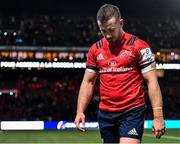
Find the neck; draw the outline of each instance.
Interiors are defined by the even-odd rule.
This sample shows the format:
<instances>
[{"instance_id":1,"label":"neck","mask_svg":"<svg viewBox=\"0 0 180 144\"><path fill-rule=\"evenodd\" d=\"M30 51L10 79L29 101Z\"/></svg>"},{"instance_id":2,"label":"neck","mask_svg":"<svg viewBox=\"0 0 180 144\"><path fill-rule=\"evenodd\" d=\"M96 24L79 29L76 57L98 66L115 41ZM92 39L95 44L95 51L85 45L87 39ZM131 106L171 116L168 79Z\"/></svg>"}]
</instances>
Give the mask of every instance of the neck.
<instances>
[{"instance_id":1,"label":"neck","mask_svg":"<svg viewBox=\"0 0 180 144\"><path fill-rule=\"evenodd\" d=\"M125 32L122 30L121 29L119 36L119 38L120 40Z\"/></svg>"}]
</instances>

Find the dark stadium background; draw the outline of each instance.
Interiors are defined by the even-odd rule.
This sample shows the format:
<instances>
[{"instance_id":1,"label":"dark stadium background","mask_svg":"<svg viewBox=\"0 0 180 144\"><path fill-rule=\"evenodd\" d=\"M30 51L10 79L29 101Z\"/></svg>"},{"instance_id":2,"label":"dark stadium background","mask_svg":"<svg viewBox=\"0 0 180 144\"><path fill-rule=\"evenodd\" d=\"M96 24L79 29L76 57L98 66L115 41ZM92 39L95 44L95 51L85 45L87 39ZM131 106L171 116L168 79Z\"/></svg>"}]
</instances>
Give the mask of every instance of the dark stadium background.
<instances>
[{"instance_id":1,"label":"dark stadium background","mask_svg":"<svg viewBox=\"0 0 180 144\"><path fill-rule=\"evenodd\" d=\"M98 40L101 36L96 23L96 13L100 6L105 3L110 3L119 6L121 11L122 17L125 21L125 30L138 36L149 43L156 56L157 63L168 63L180 64L180 0L95 0L29 0L18 0L14 1L6 0L0 0L0 62L8 61L23 62L29 61L48 62L85 62L87 50L94 42ZM0 121L74 121L78 93L80 85L84 72L84 68L10 68L0 67ZM180 120L180 112L178 108L180 104L180 69L162 70L158 70L160 86L163 94L165 119L170 120ZM87 121L96 121L96 115L98 110L99 94L98 81L94 92L94 96L86 112L87 116ZM145 119L152 120L151 109L147 95L146 85L144 85L146 99L148 107ZM43 58L36 58L36 52L43 56ZM60 53L66 54L65 58L58 57ZM77 53L84 56L75 57ZM17 53L13 56L13 52ZM26 56L22 56L24 52Z\"/></svg>"},{"instance_id":2,"label":"dark stadium background","mask_svg":"<svg viewBox=\"0 0 180 144\"><path fill-rule=\"evenodd\" d=\"M97 10L102 4L107 3L111 3L120 6L121 10L124 14L124 16L131 15L133 16L137 14L143 16L143 17L147 15L147 14L152 15L158 15L160 16L169 14L178 15L179 15L179 0L162 0L152 0L146 1L148 0L138 0L134 1L128 0L112 0L114 1L108 0L95 0L97 1L85 0L87 1L79 0L74 1L72 0L38 0L39 1L33 0L29 1L19 0L14 1L8 0L1 0L1 2L0 11L4 14L16 14L20 15L27 14L40 14L38 13L45 14L67 14L72 15L76 14L81 15L85 14L95 15Z\"/></svg>"}]
</instances>

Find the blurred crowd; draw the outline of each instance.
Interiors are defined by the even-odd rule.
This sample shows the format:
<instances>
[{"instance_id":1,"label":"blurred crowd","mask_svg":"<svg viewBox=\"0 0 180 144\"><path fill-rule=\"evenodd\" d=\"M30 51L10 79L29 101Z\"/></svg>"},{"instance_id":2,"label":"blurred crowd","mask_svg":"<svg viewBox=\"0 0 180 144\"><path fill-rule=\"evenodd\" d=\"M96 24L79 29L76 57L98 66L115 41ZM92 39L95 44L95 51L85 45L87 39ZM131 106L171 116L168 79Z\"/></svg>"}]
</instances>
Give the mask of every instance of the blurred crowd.
<instances>
[{"instance_id":1,"label":"blurred crowd","mask_svg":"<svg viewBox=\"0 0 180 144\"><path fill-rule=\"evenodd\" d=\"M31 45L35 46L39 45L52 46L89 46L96 41L101 37L98 27L96 23L96 18L92 16L59 16L37 15L35 16L0 16L0 45ZM132 33L137 36L146 41L154 48L175 48L180 47L180 43L179 39L180 35L180 20L176 17L171 17L167 16L162 18L157 17L149 18L151 17L145 18L125 18L124 23L125 23L124 27L126 31Z\"/></svg>"},{"instance_id":2,"label":"blurred crowd","mask_svg":"<svg viewBox=\"0 0 180 144\"><path fill-rule=\"evenodd\" d=\"M40 46L44 45L53 46L86 46L96 40L98 36L97 33L98 32L95 20L91 16L83 17L74 17L56 16L38 15L40 16L18 17L13 16L5 17L1 17L0 20L1 21L0 26L0 41L1 45L31 45L35 46L40 45Z\"/></svg>"},{"instance_id":3,"label":"blurred crowd","mask_svg":"<svg viewBox=\"0 0 180 144\"><path fill-rule=\"evenodd\" d=\"M84 74L84 70L75 70L73 69L69 70L65 69L60 71L56 70L38 71L18 70L2 72L1 74L0 81L1 81L0 88L1 95L0 96L0 120L45 120L49 121L56 120L73 120L75 115L76 109L77 98L79 89L83 74ZM96 119L97 108L99 100L97 99L98 93L98 89L96 86L95 91L96 95L90 105L88 116L89 119ZM16 93L10 94L11 90L16 88Z\"/></svg>"},{"instance_id":4,"label":"blurred crowd","mask_svg":"<svg viewBox=\"0 0 180 144\"><path fill-rule=\"evenodd\" d=\"M64 120L73 121L76 113L77 98L80 85L84 73L84 69L65 69L61 70L55 69L51 69L47 70L21 70L1 71L1 75L0 80L1 81L0 88L1 92L6 89L6 93L1 93L0 98L0 120L34 120L53 121L57 121ZM180 79L178 76L178 71L165 71L166 78L160 78L159 80L162 91L164 102L164 110L166 119L180 119L180 114L178 111L178 107L180 104L180 95L179 97L180 90L178 89L180 86ZM99 85L97 81L94 92L94 96L86 112L87 115L86 120L89 121L96 121L97 114L99 101ZM146 119L152 119L152 115L151 106L147 94L147 90L144 84L146 103L147 101L147 108ZM16 89L16 94L7 93L7 89L12 90L13 88Z\"/></svg>"}]
</instances>

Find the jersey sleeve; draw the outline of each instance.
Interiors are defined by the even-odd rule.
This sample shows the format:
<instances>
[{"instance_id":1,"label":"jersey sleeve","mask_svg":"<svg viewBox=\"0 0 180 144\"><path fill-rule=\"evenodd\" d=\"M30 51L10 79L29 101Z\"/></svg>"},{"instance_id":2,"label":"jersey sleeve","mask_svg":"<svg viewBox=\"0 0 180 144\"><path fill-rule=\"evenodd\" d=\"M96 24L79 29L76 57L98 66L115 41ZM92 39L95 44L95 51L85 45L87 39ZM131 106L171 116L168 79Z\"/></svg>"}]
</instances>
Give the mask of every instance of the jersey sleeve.
<instances>
[{"instance_id":1,"label":"jersey sleeve","mask_svg":"<svg viewBox=\"0 0 180 144\"><path fill-rule=\"evenodd\" d=\"M138 60L138 64L140 68L142 73L148 72L149 71L155 69L155 67L153 63L154 61L155 63L155 57L151 50L150 46L145 42L142 40L138 40L137 47L138 47L137 52Z\"/></svg>"},{"instance_id":2,"label":"jersey sleeve","mask_svg":"<svg viewBox=\"0 0 180 144\"><path fill-rule=\"evenodd\" d=\"M86 69L91 72L96 72L98 70L97 66L95 52L96 54L96 49L97 49L95 44L93 44L90 48L88 52L86 63Z\"/></svg>"}]
</instances>

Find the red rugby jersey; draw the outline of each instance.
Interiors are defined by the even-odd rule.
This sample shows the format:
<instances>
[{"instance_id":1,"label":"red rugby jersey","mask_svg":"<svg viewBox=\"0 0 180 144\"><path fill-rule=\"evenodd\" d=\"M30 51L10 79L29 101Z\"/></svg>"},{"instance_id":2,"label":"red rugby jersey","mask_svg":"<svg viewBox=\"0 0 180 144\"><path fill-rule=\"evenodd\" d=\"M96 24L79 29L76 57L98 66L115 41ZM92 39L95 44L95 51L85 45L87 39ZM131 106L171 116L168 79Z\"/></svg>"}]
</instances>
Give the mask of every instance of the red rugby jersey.
<instances>
[{"instance_id":1,"label":"red rugby jersey","mask_svg":"<svg viewBox=\"0 0 180 144\"><path fill-rule=\"evenodd\" d=\"M126 111L131 109L137 107L141 106L145 104L144 97L144 93L142 87L142 70L150 64L155 60L150 48L148 44L142 40L138 39L136 36L129 34L125 32L117 42L113 44L111 44L104 38L97 42L93 44L89 50L87 59L86 64L86 69L92 70L98 72L100 76L100 103L99 108L102 110L113 112L120 111Z\"/></svg>"}]
</instances>

